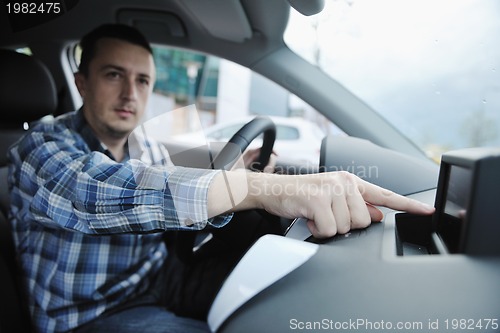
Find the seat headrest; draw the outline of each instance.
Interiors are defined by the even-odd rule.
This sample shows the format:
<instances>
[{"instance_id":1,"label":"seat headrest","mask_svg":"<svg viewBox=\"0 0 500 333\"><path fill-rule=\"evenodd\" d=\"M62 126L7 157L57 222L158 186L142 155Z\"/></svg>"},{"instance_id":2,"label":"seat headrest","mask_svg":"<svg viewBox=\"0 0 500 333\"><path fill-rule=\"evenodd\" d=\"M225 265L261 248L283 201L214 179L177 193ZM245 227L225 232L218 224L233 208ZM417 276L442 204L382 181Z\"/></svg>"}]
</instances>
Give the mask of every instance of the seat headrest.
<instances>
[{"instance_id":1,"label":"seat headrest","mask_svg":"<svg viewBox=\"0 0 500 333\"><path fill-rule=\"evenodd\" d=\"M13 126L39 119L44 116L55 113L57 106L57 98L56 87L52 75L44 64L36 58L10 50L0 49L0 123L4 126Z\"/></svg>"}]
</instances>

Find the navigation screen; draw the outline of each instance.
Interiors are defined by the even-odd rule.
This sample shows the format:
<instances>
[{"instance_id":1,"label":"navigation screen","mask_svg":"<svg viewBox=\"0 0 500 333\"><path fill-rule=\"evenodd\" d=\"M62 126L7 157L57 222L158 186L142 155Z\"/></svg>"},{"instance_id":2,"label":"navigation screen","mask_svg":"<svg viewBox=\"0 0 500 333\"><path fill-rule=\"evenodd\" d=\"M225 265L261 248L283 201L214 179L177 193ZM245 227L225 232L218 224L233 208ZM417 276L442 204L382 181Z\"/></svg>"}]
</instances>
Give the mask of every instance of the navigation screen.
<instances>
[{"instance_id":1,"label":"navigation screen","mask_svg":"<svg viewBox=\"0 0 500 333\"><path fill-rule=\"evenodd\" d=\"M438 224L438 232L451 253L455 253L459 251L461 235L466 218L467 209L471 190L472 180L472 173L470 169L453 165L449 170L446 193L444 200L444 211L441 215Z\"/></svg>"}]
</instances>

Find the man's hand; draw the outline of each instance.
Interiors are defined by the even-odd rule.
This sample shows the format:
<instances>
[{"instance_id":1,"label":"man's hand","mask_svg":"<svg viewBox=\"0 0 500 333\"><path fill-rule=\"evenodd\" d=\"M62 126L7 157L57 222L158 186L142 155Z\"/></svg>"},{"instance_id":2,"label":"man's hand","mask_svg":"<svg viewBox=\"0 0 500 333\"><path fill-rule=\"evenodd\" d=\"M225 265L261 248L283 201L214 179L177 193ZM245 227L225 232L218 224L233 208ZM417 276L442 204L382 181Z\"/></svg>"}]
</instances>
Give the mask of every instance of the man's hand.
<instances>
[{"instance_id":1,"label":"man's hand","mask_svg":"<svg viewBox=\"0 0 500 333\"><path fill-rule=\"evenodd\" d=\"M393 209L418 214L430 214L434 213L434 208L375 185L367 182L348 172L334 172L305 175L282 175L259 173L237 172L227 172L220 177L216 177L209 193L209 215L214 216L226 211L233 211L256 208L264 209L275 215L288 218L304 217L313 236L320 238L330 237L338 233L346 233L352 229L367 227L373 221L379 221L383 218L383 214L376 206L383 206ZM228 192L216 194L217 190L228 191L231 198L231 203L220 199L228 196ZM247 186L241 186L246 181ZM212 194L216 196L211 200Z\"/></svg>"},{"instance_id":2,"label":"man's hand","mask_svg":"<svg viewBox=\"0 0 500 333\"><path fill-rule=\"evenodd\" d=\"M252 164L257 161L260 155L261 148L256 148L254 149L248 149L244 152L242 156L244 168L249 169L251 169ZM264 167L263 172L268 173L273 173L275 169L276 163L276 158L277 156L275 152L272 152L270 156L268 164ZM241 163L234 164L240 166L241 166ZM237 166L236 168L232 168L234 169L238 168Z\"/></svg>"}]
</instances>

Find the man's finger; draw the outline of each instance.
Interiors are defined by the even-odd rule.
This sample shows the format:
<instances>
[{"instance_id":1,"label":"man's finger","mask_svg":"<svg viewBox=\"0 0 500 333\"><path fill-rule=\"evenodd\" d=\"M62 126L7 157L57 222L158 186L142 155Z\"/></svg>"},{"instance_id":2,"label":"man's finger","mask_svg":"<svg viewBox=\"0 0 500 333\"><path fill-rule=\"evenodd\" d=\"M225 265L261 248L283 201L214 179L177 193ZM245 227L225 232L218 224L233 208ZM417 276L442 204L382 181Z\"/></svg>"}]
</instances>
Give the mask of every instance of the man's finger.
<instances>
[{"instance_id":1,"label":"man's finger","mask_svg":"<svg viewBox=\"0 0 500 333\"><path fill-rule=\"evenodd\" d=\"M421 202L395 193L391 191L370 183L358 178L358 184L361 193L365 201L373 205L378 205L393 209L416 214L423 214L425 215L433 213L435 209L431 206Z\"/></svg>"},{"instance_id":2,"label":"man's finger","mask_svg":"<svg viewBox=\"0 0 500 333\"><path fill-rule=\"evenodd\" d=\"M366 206L370 215L371 221L374 222L381 222L384 217L384 215L382 211L376 207L368 203L366 203Z\"/></svg>"},{"instance_id":3,"label":"man's finger","mask_svg":"<svg viewBox=\"0 0 500 333\"><path fill-rule=\"evenodd\" d=\"M317 238L326 238L334 236L337 232L337 222L335 217L332 211L328 209L323 210L325 211L315 212L313 219L308 219L307 225L312 235Z\"/></svg>"},{"instance_id":4,"label":"man's finger","mask_svg":"<svg viewBox=\"0 0 500 333\"><path fill-rule=\"evenodd\" d=\"M276 154L272 153L271 153L268 164L264 167L263 172L268 173L274 173L276 164L277 162L277 158Z\"/></svg>"},{"instance_id":5,"label":"man's finger","mask_svg":"<svg viewBox=\"0 0 500 333\"><path fill-rule=\"evenodd\" d=\"M350 214L350 224L353 229L364 228L368 226L371 222L371 218L369 210L367 209L365 201L361 194L358 190L355 178L349 178L349 182L346 189L346 198L348 207Z\"/></svg>"}]
</instances>

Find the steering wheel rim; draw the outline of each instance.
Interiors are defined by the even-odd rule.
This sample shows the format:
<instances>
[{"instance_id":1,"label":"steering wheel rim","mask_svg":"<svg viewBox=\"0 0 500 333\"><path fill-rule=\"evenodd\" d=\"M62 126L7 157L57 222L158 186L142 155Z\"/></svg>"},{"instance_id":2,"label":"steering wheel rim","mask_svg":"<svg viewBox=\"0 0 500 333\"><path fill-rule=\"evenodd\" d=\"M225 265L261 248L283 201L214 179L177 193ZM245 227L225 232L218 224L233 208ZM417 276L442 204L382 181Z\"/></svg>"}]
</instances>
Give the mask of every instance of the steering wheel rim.
<instances>
[{"instance_id":1,"label":"steering wheel rim","mask_svg":"<svg viewBox=\"0 0 500 333\"><path fill-rule=\"evenodd\" d=\"M217 169L230 170L237 160L255 138L261 134L263 134L263 141L258 161L252 165L252 170L262 171L269 161L270 156L273 150L274 143L276 138L276 126L272 120L266 116L257 116L246 124L234 134L217 155L212 162L212 168Z\"/></svg>"}]
</instances>

